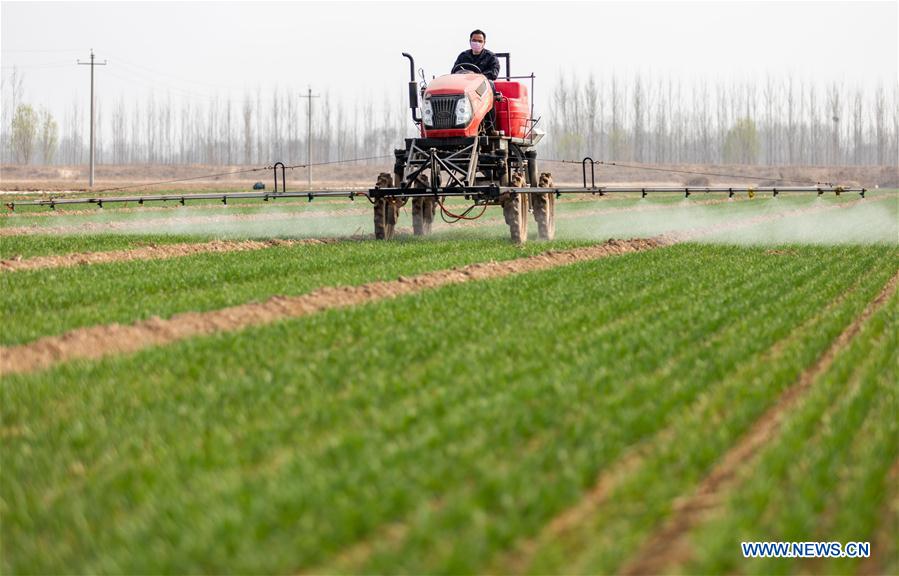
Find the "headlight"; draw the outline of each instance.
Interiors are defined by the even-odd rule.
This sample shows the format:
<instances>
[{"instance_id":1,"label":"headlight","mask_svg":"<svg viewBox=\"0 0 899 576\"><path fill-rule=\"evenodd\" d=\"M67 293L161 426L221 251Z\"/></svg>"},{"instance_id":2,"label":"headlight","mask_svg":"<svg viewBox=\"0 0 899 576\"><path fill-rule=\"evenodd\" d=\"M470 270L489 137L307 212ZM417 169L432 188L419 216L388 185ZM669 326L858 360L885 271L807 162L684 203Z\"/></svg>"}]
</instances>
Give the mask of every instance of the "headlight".
<instances>
[{"instance_id":1,"label":"headlight","mask_svg":"<svg viewBox=\"0 0 899 576\"><path fill-rule=\"evenodd\" d=\"M434 126L433 111L430 99L428 98L424 98L422 106L422 116L425 126Z\"/></svg>"},{"instance_id":2,"label":"headlight","mask_svg":"<svg viewBox=\"0 0 899 576\"><path fill-rule=\"evenodd\" d=\"M456 125L467 125L472 116L472 109L468 98L464 96L459 99L456 105L455 114Z\"/></svg>"}]
</instances>

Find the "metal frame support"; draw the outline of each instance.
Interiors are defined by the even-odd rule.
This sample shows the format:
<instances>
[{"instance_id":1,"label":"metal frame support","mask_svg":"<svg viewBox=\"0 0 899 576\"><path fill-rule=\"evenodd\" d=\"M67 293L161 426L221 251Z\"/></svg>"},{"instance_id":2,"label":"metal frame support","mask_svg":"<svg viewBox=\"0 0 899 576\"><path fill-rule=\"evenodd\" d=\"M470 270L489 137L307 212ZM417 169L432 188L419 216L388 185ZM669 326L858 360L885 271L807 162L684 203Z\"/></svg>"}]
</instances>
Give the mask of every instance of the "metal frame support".
<instances>
[{"instance_id":1,"label":"metal frame support","mask_svg":"<svg viewBox=\"0 0 899 576\"><path fill-rule=\"evenodd\" d=\"M507 81L511 80L512 76L511 77L510 62L510 52L498 52L494 55L499 59L504 58L506 62L506 75L505 77Z\"/></svg>"},{"instance_id":2,"label":"metal frame support","mask_svg":"<svg viewBox=\"0 0 899 576\"><path fill-rule=\"evenodd\" d=\"M278 192L278 167L280 166L281 170L282 182L282 192L286 192L286 179L285 166L282 162L278 162L273 165L274 179L274 193L277 194ZM267 197L264 199L267 201Z\"/></svg>"}]
</instances>

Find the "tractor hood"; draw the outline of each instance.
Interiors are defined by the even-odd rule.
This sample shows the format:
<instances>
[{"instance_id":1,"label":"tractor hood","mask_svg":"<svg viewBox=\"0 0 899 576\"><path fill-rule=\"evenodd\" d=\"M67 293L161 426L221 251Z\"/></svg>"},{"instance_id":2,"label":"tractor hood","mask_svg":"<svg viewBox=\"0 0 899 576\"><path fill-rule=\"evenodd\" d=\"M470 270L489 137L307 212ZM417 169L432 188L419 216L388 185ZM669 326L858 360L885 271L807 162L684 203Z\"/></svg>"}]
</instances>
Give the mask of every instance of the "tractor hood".
<instances>
[{"instance_id":1,"label":"tractor hood","mask_svg":"<svg viewBox=\"0 0 899 576\"><path fill-rule=\"evenodd\" d=\"M444 95L470 93L480 89L484 91L490 88L487 82L486 77L480 74L448 74L436 78L430 82L425 93L436 95Z\"/></svg>"},{"instance_id":2,"label":"tractor hood","mask_svg":"<svg viewBox=\"0 0 899 576\"><path fill-rule=\"evenodd\" d=\"M422 137L470 137L479 135L481 122L493 105L493 93L485 76L478 74L450 74L436 78L430 82L425 91L422 103Z\"/></svg>"}]
</instances>

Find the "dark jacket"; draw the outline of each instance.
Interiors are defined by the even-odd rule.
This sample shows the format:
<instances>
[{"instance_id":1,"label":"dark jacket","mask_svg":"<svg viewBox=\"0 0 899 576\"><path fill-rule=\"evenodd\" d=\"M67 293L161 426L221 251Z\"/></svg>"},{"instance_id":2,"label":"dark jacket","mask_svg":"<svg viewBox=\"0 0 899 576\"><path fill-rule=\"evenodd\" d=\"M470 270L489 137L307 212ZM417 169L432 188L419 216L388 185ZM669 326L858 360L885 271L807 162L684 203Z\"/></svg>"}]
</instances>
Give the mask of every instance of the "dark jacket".
<instances>
[{"instance_id":1,"label":"dark jacket","mask_svg":"<svg viewBox=\"0 0 899 576\"><path fill-rule=\"evenodd\" d=\"M476 55L470 49L461 53L457 58L453 68L462 63L472 64L476 65L487 78L491 80L496 80L500 71L500 64L498 59L493 52L483 48L480 54Z\"/></svg>"}]
</instances>

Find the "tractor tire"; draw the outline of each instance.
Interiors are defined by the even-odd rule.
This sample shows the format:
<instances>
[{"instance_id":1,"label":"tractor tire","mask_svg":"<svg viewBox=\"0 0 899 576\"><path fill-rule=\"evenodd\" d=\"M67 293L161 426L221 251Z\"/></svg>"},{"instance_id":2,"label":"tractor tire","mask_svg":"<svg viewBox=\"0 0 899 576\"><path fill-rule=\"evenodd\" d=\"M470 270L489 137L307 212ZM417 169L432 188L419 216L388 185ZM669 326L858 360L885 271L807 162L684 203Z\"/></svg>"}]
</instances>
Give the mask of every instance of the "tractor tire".
<instances>
[{"instance_id":1,"label":"tractor tire","mask_svg":"<svg viewBox=\"0 0 899 576\"><path fill-rule=\"evenodd\" d=\"M523 244L527 241L528 213L528 199L529 195L524 193L510 195L502 204L505 221L510 229L512 243ZM525 178L519 174L515 174L512 178L511 185L514 187L525 187Z\"/></svg>"},{"instance_id":2,"label":"tractor tire","mask_svg":"<svg viewBox=\"0 0 899 576\"><path fill-rule=\"evenodd\" d=\"M384 198L380 198L374 201L374 226L375 238L379 240L389 240L393 238L400 205L395 199ZM390 174L385 172L380 174L375 187L392 187L393 183L393 178Z\"/></svg>"},{"instance_id":3,"label":"tractor tire","mask_svg":"<svg viewBox=\"0 0 899 576\"><path fill-rule=\"evenodd\" d=\"M555 234L554 203L555 197L554 193L532 194L533 212L538 228L538 234L540 239L550 241L554 240ZM553 187L553 182L551 173L547 172L542 172L539 178L539 187L544 188Z\"/></svg>"},{"instance_id":4,"label":"tractor tire","mask_svg":"<svg viewBox=\"0 0 899 576\"><path fill-rule=\"evenodd\" d=\"M412 198L413 233L417 236L426 236L431 234L434 218L436 211L436 203L434 198Z\"/></svg>"}]
</instances>

